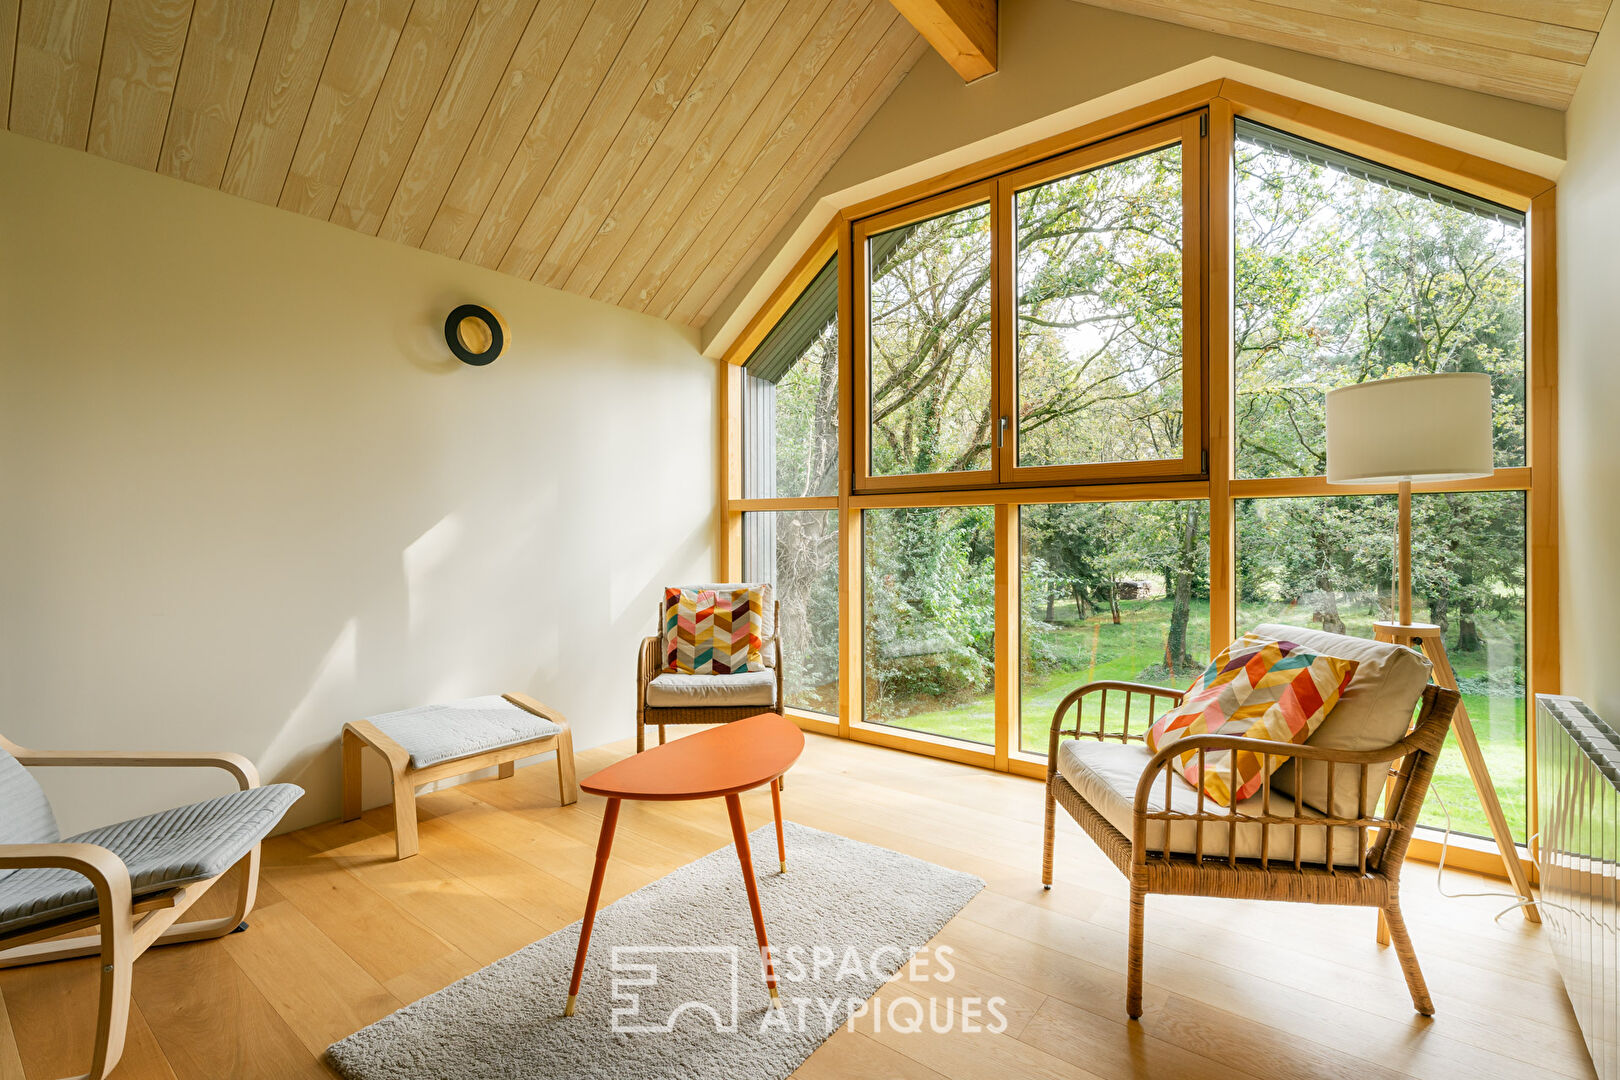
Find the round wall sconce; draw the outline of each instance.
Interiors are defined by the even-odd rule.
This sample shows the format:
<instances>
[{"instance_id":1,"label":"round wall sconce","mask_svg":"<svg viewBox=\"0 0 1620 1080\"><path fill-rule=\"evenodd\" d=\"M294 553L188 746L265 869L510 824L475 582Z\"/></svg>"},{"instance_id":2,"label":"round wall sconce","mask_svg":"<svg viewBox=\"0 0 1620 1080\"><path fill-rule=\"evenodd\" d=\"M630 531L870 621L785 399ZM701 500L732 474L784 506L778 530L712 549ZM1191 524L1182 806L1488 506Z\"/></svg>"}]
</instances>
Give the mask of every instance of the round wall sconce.
<instances>
[{"instance_id":1,"label":"round wall sconce","mask_svg":"<svg viewBox=\"0 0 1620 1080\"><path fill-rule=\"evenodd\" d=\"M446 319L444 330L446 342L454 355L465 364L480 366L490 364L501 354L509 336L504 320L494 311L476 304L463 304L452 310Z\"/></svg>"}]
</instances>

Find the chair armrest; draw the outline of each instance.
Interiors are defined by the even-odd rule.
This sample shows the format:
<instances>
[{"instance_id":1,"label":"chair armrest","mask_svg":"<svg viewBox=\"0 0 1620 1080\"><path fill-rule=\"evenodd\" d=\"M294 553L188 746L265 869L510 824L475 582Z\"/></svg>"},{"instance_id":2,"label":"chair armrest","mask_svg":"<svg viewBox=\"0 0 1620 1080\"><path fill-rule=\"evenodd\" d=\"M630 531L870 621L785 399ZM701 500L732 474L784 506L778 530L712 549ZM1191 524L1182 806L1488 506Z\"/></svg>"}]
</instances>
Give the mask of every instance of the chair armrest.
<instances>
[{"instance_id":1,"label":"chair armrest","mask_svg":"<svg viewBox=\"0 0 1620 1080\"><path fill-rule=\"evenodd\" d=\"M29 766L130 767L211 767L230 772L243 790L259 786L259 776L253 763L243 755L230 752L213 753L121 751L51 751L24 750L14 755L21 764Z\"/></svg>"},{"instance_id":2,"label":"chair armrest","mask_svg":"<svg viewBox=\"0 0 1620 1080\"><path fill-rule=\"evenodd\" d=\"M1320 761L1335 765L1343 764L1368 766L1386 764L1401 758L1416 747L1411 735L1391 745L1373 750L1357 751L1253 738L1240 735L1202 734L1181 738L1157 751L1144 768L1137 785L1132 804L1132 841L1134 857L1139 861L1145 858L1148 807L1153 786L1171 765L1172 759L1190 753L1231 750L1272 757ZM1231 807L1223 807L1212 799L1201 798L1198 809L1191 813L1177 813L1184 820L1230 823L1235 812ZM1326 815L1309 823L1316 826L1356 826L1351 820ZM1178 776L1169 779L1169 783L1186 782Z\"/></svg>"},{"instance_id":3,"label":"chair armrest","mask_svg":"<svg viewBox=\"0 0 1620 1080\"><path fill-rule=\"evenodd\" d=\"M1081 704L1087 696L1096 693L1106 694L1110 690L1126 693L1127 713L1131 694L1149 694L1151 711L1153 700L1161 697L1179 705L1186 692L1177 688L1117 680L1103 680L1084 684L1065 696L1054 711L1049 737L1048 778L1055 774L1057 752L1060 735L1070 734L1077 738L1087 736L1100 740L1104 737L1102 720L1097 731L1081 732L1078 727L1083 711ZM1064 729L1065 716L1071 707L1075 707L1075 729ZM1124 741L1124 733L1108 736ZM1102 706L1106 709L1106 696Z\"/></svg>"},{"instance_id":4,"label":"chair armrest","mask_svg":"<svg viewBox=\"0 0 1620 1080\"><path fill-rule=\"evenodd\" d=\"M0 870L43 868L66 869L88 878L95 890L103 912L121 913L127 918L132 907L131 886L127 866L114 852L98 845L83 843L58 843L14 844L0 845Z\"/></svg>"},{"instance_id":5,"label":"chair armrest","mask_svg":"<svg viewBox=\"0 0 1620 1080\"><path fill-rule=\"evenodd\" d=\"M656 676L658 667L658 645L659 639L656 635L644 638L638 651L637 666L637 712L645 708L646 689L651 680Z\"/></svg>"},{"instance_id":6,"label":"chair armrest","mask_svg":"<svg viewBox=\"0 0 1620 1080\"><path fill-rule=\"evenodd\" d=\"M521 692L503 693L503 698L510 703L532 714L548 720L563 728L568 728L569 724L565 717L558 711Z\"/></svg>"}]
</instances>

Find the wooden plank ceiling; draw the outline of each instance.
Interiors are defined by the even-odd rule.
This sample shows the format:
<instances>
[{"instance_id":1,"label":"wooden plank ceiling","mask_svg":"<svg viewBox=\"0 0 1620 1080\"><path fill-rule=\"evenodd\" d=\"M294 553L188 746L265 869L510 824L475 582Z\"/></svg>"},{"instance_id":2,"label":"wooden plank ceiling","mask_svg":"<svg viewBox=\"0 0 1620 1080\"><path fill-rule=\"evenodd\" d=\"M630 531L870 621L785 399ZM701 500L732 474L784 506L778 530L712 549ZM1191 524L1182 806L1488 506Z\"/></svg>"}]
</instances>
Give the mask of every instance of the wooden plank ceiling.
<instances>
[{"instance_id":1,"label":"wooden plank ceiling","mask_svg":"<svg viewBox=\"0 0 1620 1080\"><path fill-rule=\"evenodd\" d=\"M0 0L0 115L8 129L688 325L703 324L927 46L887 0Z\"/></svg>"},{"instance_id":2,"label":"wooden plank ceiling","mask_svg":"<svg viewBox=\"0 0 1620 1080\"><path fill-rule=\"evenodd\" d=\"M1559 109L1567 109L1611 0L1076 0L1091 6L1116 10Z\"/></svg>"}]
</instances>

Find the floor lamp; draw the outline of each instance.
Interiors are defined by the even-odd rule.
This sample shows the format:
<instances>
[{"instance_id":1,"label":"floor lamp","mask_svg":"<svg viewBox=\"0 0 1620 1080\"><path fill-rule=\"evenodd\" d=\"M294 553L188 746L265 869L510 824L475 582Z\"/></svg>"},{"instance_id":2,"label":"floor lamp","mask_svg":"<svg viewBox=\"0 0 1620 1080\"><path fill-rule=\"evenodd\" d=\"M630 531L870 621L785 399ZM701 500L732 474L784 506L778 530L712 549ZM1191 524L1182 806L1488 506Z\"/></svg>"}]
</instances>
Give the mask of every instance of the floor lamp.
<instances>
[{"instance_id":1,"label":"floor lamp","mask_svg":"<svg viewBox=\"0 0 1620 1080\"><path fill-rule=\"evenodd\" d=\"M1452 373L1388 379L1343 387L1326 394L1327 446L1327 481L1331 484L1398 484L1397 622L1375 622L1375 638L1420 650L1431 660L1435 683L1454 690L1458 687L1437 625L1413 622L1411 596L1411 487L1413 481L1439 482L1491 476L1494 466L1490 376L1483 373ZM1452 727L1513 887L1523 898L1531 897L1530 886L1466 709L1459 703ZM1528 921L1540 922L1533 905L1522 908ZM1385 940L1381 921L1380 940Z\"/></svg>"}]
</instances>

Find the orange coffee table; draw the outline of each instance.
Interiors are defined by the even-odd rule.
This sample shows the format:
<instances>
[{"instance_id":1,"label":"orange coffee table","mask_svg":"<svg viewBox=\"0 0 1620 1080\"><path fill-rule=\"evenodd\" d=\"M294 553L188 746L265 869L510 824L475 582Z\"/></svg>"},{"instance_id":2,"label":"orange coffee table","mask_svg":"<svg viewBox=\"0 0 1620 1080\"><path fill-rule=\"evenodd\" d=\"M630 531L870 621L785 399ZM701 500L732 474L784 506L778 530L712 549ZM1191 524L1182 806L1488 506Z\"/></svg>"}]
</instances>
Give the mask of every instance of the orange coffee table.
<instances>
[{"instance_id":1,"label":"orange coffee table","mask_svg":"<svg viewBox=\"0 0 1620 1080\"><path fill-rule=\"evenodd\" d=\"M797 726L777 714L764 714L704 730L637 754L579 781L581 790L607 798L593 873L564 1014L573 1015L622 799L668 801L724 797L773 1005L780 1003L741 807L739 793L770 783L771 787L781 870L787 871L780 796L780 779L802 753L805 738Z\"/></svg>"}]
</instances>

